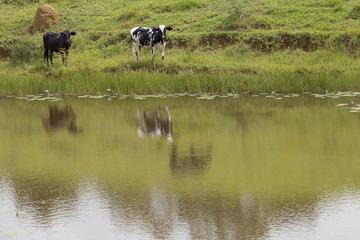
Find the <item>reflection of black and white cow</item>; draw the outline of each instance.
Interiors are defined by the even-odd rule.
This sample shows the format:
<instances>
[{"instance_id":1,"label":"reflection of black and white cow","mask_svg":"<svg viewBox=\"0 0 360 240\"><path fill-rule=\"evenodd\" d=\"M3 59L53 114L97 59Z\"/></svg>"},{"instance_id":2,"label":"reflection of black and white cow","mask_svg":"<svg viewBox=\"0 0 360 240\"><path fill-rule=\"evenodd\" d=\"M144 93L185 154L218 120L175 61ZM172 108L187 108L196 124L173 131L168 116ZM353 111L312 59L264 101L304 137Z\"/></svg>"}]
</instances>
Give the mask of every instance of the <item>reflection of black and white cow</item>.
<instances>
[{"instance_id":1,"label":"reflection of black and white cow","mask_svg":"<svg viewBox=\"0 0 360 240\"><path fill-rule=\"evenodd\" d=\"M64 109L60 109L55 105L51 105L47 108L49 108L49 117L45 118L42 119L43 125L45 129L46 132L52 135L56 135L57 133L61 132L65 129L67 129L67 131L71 133L76 134L78 131L76 123L76 116L71 106L70 105L66 105Z\"/></svg>"},{"instance_id":2,"label":"reflection of black and white cow","mask_svg":"<svg viewBox=\"0 0 360 240\"><path fill-rule=\"evenodd\" d=\"M44 34L43 39L45 51L44 54L44 60L46 57L47 61L47 65L49 65L49 49L50 51L50 59L52 65L53 63L52 59L53 55L53 52L60 52L62 57L63 64L67 65L68 51L69 50L71 46L71 42L70 37L72 35L76 35L76 33L74 32L70 32L69 30L65 30L65 31L59 34L51 32L48 32ZM65 57L64 55L65 52Z\"/></svg>"},{"instance_id":3,"label":"reflection of black and white cow","mask_svg":"<svg viewBox=\"0 0 360 240\"><path fill-rule=\"evenodd\" d=\"M168 141L173 141L172 122L169 112L169 111L167 106L165 106L163 111L158 108L156 108L155 112L153 111L147 111L139 110L138 113L138 132L139 136L143 137L144 136L152 136L163 137L167 138Z\"/></svg>"},{"instance_id":4,"label":"reflection of black and white cow","mask_svg":"<svg viewBox=\"0 0 360 240\"><path fill-rule=\"evenodd\" d=\"M165 25L161 25L158 27L150 28L140 27L136 27L131 30L130 33L132 41L132 46L133 52L135 52L137 57L137 61L139 62L141 61L140 56L140 51L142 47L152 48L152 61L154 65L155 61L154 63L155 53L155 49L156 47L160 49L161 51L162 60L164 60L165 49L166 41L166 30L172 31L172 27L166 27Z\"/></svg>"}]
</instances>

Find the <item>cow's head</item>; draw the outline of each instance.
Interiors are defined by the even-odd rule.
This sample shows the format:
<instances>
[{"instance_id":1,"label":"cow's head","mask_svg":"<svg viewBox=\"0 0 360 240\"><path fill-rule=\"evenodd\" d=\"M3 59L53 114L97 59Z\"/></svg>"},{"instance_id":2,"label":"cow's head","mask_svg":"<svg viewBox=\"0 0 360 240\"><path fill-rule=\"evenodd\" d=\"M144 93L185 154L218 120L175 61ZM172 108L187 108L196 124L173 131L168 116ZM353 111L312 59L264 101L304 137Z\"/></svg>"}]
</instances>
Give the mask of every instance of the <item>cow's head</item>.
<instances>
[{"instance_id":1,"label":"cow's head","mask_svg":"<svg viewBox=\"0 0 360 240\"><path fill-rule=\"evenodd\" d=\"M172 27L166 27L165 25L161 25L158 27L153 28L154 35L156 39L160 39L158 40L164 43L165 41L166 43L166 30L172 31Z\"/></svg>"},{"instance_id":2,"label":"cow's head","mask_svg":"<svg viewBox=\"0 0 360 240\"><path fill-rule=\"evenodd\" d=\"M70 36L72 35L76 35L76 33L74 32L70 32L69 30L65 30L65 31L60 33L63 40L63 42L65 50L67 50L71 47L71 43Z\"/></svg>"}]
</instances>

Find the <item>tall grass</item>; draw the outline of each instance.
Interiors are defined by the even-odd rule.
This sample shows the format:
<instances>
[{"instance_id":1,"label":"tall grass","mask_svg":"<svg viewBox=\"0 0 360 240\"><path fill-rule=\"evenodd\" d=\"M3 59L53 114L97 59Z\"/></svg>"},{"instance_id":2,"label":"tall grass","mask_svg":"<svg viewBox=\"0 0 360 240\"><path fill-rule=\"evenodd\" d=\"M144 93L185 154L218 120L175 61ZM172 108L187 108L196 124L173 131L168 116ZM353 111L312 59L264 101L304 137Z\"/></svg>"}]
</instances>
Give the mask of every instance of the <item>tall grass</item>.
<instances>
[{"instance_id":1,"label":"tall grass","mask_svg":"<svg viewBox=\"0 0 360 240\"><path fill-rule=\"evenodd\" d=\"M65 66L58 69L45 70L45 74L19 75L0 81L0 95L24 94L43 93L47 90L54 93L75 94L102 94L110 92L114 94L129 94L172 93L177 92L200 93L212 93L269 92L273 91L282 92L296 92L313 91L317 92L328 91L339 91L353 89L360 89L360 73L356 72L352 74L338 74L331 72L323 72L315 73L287 71L277 71L271 74L263 72L257 74L247 73L238 74L230 72L225 72L218 74L204 72L195 74L190 72L185 72L176 74L160 73L155 70L151 71L126 71L118 73L114 73L99 71L76 71L65 69Z\"/></svg>"}]
</instances>

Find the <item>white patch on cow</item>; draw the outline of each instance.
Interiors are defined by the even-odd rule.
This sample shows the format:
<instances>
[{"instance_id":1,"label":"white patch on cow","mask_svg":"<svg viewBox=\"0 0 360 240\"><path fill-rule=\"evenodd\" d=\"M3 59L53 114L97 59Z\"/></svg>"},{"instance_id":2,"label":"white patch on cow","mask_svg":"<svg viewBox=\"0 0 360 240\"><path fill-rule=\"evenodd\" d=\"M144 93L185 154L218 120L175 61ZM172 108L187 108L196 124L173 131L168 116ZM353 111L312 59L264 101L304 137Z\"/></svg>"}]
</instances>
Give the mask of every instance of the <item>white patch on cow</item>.
<instances>
[{"instance_id":1,"label":"white patch on cow","mask_svg":"<svg viewBox=\"0 0 360 240\"><path fill-rule=\"evenodd\" d=\"M138 29L138 27L134 27L136 28L131 29L130 33L132 37L133 38L134 38L134 34L133 34L136 29Z\"/></svg>"},{"instance_id":2,"label":"white patch on cow","mask_svg":"<svg viewBox=\"0 0 360 240\"><path fill-rule=\"evenodd\" d=\"M166 25L160 25L159 28L160 28L162 32L164 32L165 26Z\"/></svg>"},{"instance_id":3,"label":"white patch on cow","mask_svg":"<svg viewBox=\"0 0 360 240\"><path fill-rule=\"evenodd\" d=\"M162 37L165 38L164 29L165 31L165 25L160 25L159 28L160 29L162 33Z\"/></svg>"}]
</instances>

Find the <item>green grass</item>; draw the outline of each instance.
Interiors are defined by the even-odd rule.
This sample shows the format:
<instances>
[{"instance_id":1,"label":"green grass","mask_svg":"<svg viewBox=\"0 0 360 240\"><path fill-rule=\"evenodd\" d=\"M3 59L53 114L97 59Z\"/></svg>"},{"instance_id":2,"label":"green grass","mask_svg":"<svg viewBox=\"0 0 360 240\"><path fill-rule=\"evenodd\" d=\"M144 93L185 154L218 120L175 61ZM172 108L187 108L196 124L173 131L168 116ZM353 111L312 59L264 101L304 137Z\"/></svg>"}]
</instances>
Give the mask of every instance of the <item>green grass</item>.
<instances>
[{"instance_id":1,"label":"green grass","mask_svg":"<svg viewBox=\"0 0 360 240\"><path fill-rule=\"evenodd\" d=\"M192 92L247 92L280 91L286 92L356 90L360 90L360 66L359 62L360 30L359 1L321 0L298 1L282 0L245 0L241 1L229 0L171 0L164 2L152 0L139 1L121 0L74 0L52 1L32 0L0 0L0 46L7 56L7 61L0 61L0 95L34 93L42 93L45 89L55 92L67 94L101 93L110 88L117 93ZM38 6L47 3L57 10L61 18L59 23L46 31L58 32L68 29L77 32L69 57L69 67L62 66L60 56L56 55L53 66L48 68L43 60L42 36L45 31L31 35L25 34L32 22ZM163 24L174 27L174 31L168 32L168 41L164 63L157 52L155 68L151 63L151 53L146 50L142 51L142 63L138 64L131 52L129 34L130 29L135 26L156 26Z\"/></svg>"},{"instance_id":2,"label":"green grass","mask_svg":"<svg viewBox=\"0 0 360 240\"><path fill-rule=\"evenodd\" d=\"M107 58L93 58L84 54L71 56L68 67L62 66L60 57L55 58L55 65L49 68L42 62L7 68L9 72L3 72L2 81L0 81L0 95L34 93L42 93L46 90L52 92L76 94L100 94L109 89L114 93L122 94L137 93L141 94L182 92L197 93L201 92L214 93L243 92L266 92L277 91L282 92L327 91L340 91L352 89L360 89L360 74L358 62L345 54L335 53L327 51L318 51L314 53L307 53L300 50L293 52L273 52L264 57L263 53L244 52L234 47L220 52L198 50L194 52L189 52L182 50L169 50L165 63L158 63L154 68L151 63L151 53L144 57L144 63L139 64L134 61L133 56L115 56ZM5 78L11 74L10 79ZM219 60L222 64L218 65Z\"/></svg>"}]
</instances>

